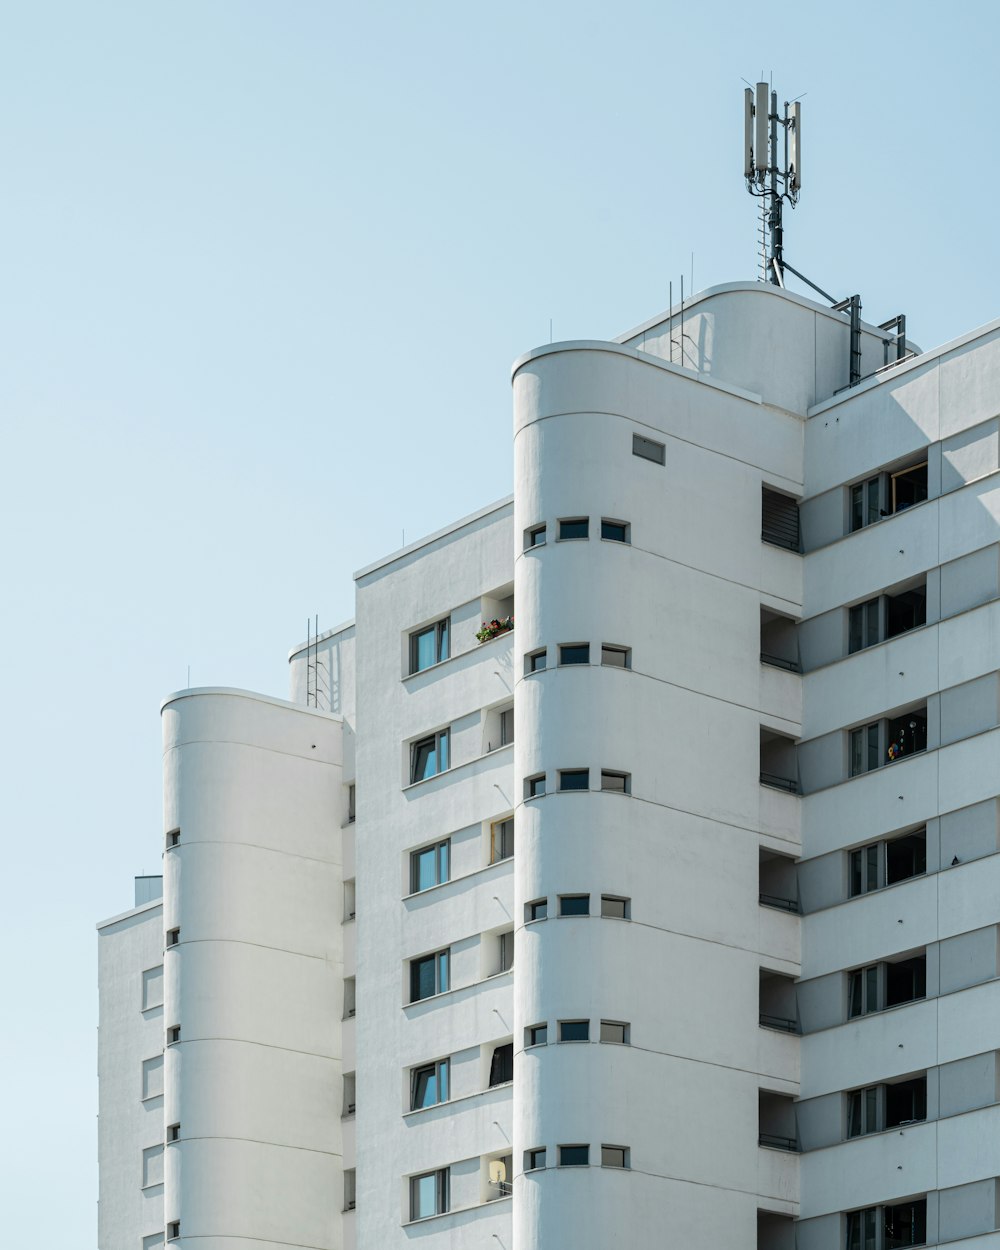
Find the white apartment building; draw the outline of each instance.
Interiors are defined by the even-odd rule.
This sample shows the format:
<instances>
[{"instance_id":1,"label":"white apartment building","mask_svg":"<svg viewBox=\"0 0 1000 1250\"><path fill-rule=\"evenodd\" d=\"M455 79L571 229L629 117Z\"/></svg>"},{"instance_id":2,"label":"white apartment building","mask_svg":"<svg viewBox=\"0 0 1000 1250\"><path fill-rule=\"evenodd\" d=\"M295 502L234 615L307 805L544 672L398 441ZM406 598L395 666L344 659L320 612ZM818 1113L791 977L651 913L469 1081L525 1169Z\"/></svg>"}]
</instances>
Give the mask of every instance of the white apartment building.
<instances>
[{"instance_id":1,"label":"white apartment building","mask_svg":"<svg viewBox=\"0 0 1000 1250\"><path fill-rule=\"evenodd\" d=\"M596 1250L623 1245L739 1250L882 1250L922 1244L965 1250L1000 1249L1000 322L897 363L888 332L864 324L853 344L845 315L773 286L735 282L614 340L548 344L514 363L514 495L357 573L355 620L292 652L289 701L233 689L187 689L164 701L164 895L145 880L135 909L100 925L100 1250L403 1250Z\"/></svg>"}]
</instances>

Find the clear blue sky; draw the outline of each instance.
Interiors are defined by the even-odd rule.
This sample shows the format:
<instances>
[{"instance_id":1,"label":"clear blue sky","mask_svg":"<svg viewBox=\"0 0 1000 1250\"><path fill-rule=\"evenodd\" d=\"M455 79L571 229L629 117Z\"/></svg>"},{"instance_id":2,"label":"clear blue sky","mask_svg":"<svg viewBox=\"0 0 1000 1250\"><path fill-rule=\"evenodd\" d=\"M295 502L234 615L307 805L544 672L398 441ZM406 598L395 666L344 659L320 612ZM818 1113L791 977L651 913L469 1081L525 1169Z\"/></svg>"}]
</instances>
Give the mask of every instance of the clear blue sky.
<instances>
[{"instance_id":1,"label":"clear blue sky","mask_svg":"<svg viewBox=\"0 0 1000 1250\"><path fill-rule=\"evenodd\" d=\"M787 258L835 294L861 292L868 320L907 313L911 335L928 348L1000 315L995 148L997 9L984 3L770 7L732 3L340 3L311 0L34 1L0 5L0 507L3 513L2 776L7 849L1 879L3 1027L0 1031L4 1244L40 1250L96 1244L96 921L130 906L133 874L160 870L160 698L187 681L287 693L286 653L316 612L322 629L352 615L353 570L511 490L509 363L525 349L554 338L609 338L666 306L668 283L695 264L696 287L755 276L755 207L742 187L742 79L772 73L782 99L804 93L804 193L787 227Z\"/></svg>"}]
</instances>

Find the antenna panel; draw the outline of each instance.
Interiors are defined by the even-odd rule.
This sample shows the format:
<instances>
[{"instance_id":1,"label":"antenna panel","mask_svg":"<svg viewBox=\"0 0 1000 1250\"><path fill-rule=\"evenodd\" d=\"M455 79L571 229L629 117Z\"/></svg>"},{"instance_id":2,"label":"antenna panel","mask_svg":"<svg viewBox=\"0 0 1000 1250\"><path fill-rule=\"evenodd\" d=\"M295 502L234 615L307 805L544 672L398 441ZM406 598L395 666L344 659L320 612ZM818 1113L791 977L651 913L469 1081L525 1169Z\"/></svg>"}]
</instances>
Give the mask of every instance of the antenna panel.
<instances>
[{"instance_id":1,"label":"antenna panel","mask_svg":"<svg viewBox=\"0 0 1000 1250\"><path fill-rule=\"evenodd\" d=\"M768 83L759 81L756 85L754 161L757 172L762 176L768 165L768 132L769 128Z\"/></svg>"},{"instance_id":2,"label":"antenna panel","mask_svg":"<svg viewBox=\"0 0 1000 1250\"><path fill-rule=\"evenodd\" d=\"M753 171L753 91L748 86L745 90L745 114L744 173L746 178L751 178Z\"/></svg>"},{"instance_id":3,"label":"antenna panel","mask_svg":"<svg viewBox=\"0 0 1000 1250\"><path fill-rule=\"evenodd\" d=\"M801 187L801 104L796 102L791 105L791 123L789 139L789 146L791 173L791 188L797 192Z\"/></svg>"}]
</instances>

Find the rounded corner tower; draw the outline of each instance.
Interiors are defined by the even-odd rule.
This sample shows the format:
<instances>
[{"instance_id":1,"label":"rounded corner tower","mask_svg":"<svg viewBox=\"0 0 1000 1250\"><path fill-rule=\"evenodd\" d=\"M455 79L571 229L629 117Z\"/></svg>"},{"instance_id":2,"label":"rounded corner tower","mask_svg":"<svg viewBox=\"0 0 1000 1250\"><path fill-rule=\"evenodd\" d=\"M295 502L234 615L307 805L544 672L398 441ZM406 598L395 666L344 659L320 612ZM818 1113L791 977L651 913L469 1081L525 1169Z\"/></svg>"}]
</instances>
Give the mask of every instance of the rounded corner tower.
<instances>
[{"instance_id":1,"label":"rounded corner tower","mask_svg":"<svg viewBox=\"0 0 1000 1250\"><path fill-rule=\"evenodd\" d=\"M757 1230L757 1211L796 1213L798 1160L791 1154L760 1162L757 1146L760 1092L797 1093L797 1038L759 1039L759 971L765 950L776 971L797 973L797 917L762 932L755 882L762 837L757 739L763 696L758 677L761 604L779 599L793 612L801 599L799 556L764 549L747 516L759 517L763 481L801 491L801 420L752 396L621 344L577 342L536 349L514 365L516 678L515 785L519 803L514 912L520 928L515 998L514 1245L520 1250L559 1245L607 1247L632 1228L659 1229L665 1245L753 1244L733 1237L735 1229ZM782 709L794 734L798 678L791 678Z\"/></svg>"}]
</instances>

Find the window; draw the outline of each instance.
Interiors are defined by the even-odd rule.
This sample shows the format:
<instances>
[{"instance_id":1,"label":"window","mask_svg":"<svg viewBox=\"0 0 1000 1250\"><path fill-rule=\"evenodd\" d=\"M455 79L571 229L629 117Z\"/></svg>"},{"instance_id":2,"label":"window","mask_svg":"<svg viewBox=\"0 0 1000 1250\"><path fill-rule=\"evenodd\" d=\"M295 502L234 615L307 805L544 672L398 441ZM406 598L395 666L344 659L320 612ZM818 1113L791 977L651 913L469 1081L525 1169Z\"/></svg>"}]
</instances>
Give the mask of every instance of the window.
<instances>
[{"instance_id":1,"label":"window","mask_svg":"<svg viewBox=\"0 0 1000 1250\"><path fill-rule=\"evenodd\" d=\"M524 536L524 549L528 550L534 547L545 545L546 539L546 526L542 524L537 526L527 529Z\"/></svg>"},{"instance_id":2,"label":"window","mask_svg":"<svg viewBox=\"0 0 1000 1250\"><path fill-rule=\"evenodd\" d=\"M167 1241L180 1239L180 1221L170 1221L167 1225Z\"/></svg>"},{"instance_id":3,"label":"window","mask_svg":"<svg viewBox=\"0 0 1000 1250\"><path fill-rule=\"evenodd\" d=\"M558 1145L558 1152L559 1166L589 1166L589 1146L581 1144Z\"/></svg>"},{"instance_id":4,"label":"window","mask_svg":"<svg viewBox=\"0 0 1000 1250\"><path fill-rule=\"evenodd\" d=\"M565 1020L559 1022L559 1042L584 1042L589 1041L589 1020Z\"/></svg>"},{"instance_id":5,"label":"window","mask_svg":"<svg viewBox=\"0 0 1000 1250\"><path fill-rule=\"evenodd\" d=\"M921 954L893 961L888 961L852 971L848 975L848 1009L849 1019L924 998L926 991L926 954Z\"/></svg>"},{"instance_id":6,"label":"window","mask_svg":"<svg viewBox=\"0 0 1000 1250\"><path fill-rule=\"evenodd\" d=\"M626 544L630 543L630 527L628 523L602 518L601 525L601 538L604 540L617 542Z\"/></svg>"},{"instance_id":7,"label":"window","mask_svg":"<svg viewBox=\"0 0 1000 1250\"><path fill-rule=\"evenodd\" d=\"M877 476L855 484L850 489L850 528L853 533L867 525L877 522L882 514L881 507L881 478Z\"/></svg>"},{"instance_id":8,"label":"window","mask_svg":"<svg viewBox=\"0 0 1000 1250\"><path fill-rule=\"evenodd\" d=\"M573 916L589 916L590 896L586 894L577 894L573 895L559 895L559 913L560 917Z\"/></svg>"},{"instance_id":9,"label":"window","mask_svg":"<svg viewBox=\"0 0 1000 1250\"><path fill-rule=\"evenodd\" d=\"M410 964L410 1002L416 1002L447 991L449 987L449 973L450 951L446 949L435 953L412 960Z\"/></svg>"},{"instance_id":10,"label":"window","mask_svg":"<svg viewBox=\"0 0 1000 1250\"><path fill-rule=\"evenodd\" d=\"M513 856L514 852L514 822L513 817L508 817L501 821L494 822L491 827L491 855L490 862L495 863Z\"/></svg>"},{"instance_id":11,"label":"window","mask_svg":"<svg viewBox=\"0 0 1000 1250\"><path fill-rule=\"evenodd\" d=\"M356 1073L350 1072L343 1075L343 1109L342 1116L347 1117L356 1115Z\"/></svg>"},{"instance_id":12,"label":"window","mask_svg":"<svg viewBox=\"0 0 1000 1250\"><path fill-rule=\"evenodd\" d=\"M356 1014L356 977L346 977L344 980L344 1019L354 1018Z\"/></svg>"},{"instance_id":13,"label":"window","mask_svg":"<svg viewBox=\"0 0 1000 1250\"><path fill-rule=\"evenodd\" d=\"M546 649L543 648L525 655L525 674L526 676L536 672L543 671L546 667Z\"/></svg>"},{"instance_id":14,"label":"window","mask_svg":"<svg viewBox=\"0 0 1000 1250\"><path fill-rule=\"evenodd\" d=\"M525 1151L524 1160L524 1170L528 1171L541 1169L545 1167L546 1151L544 1147L532 1149Z\"/></svg>"},{"instance_id":15,"label":"window","mask_svg":"<svg viewBox=\"0 0 1000 1250\"><path fill-rule=\"evenodd\" d=\"M849 859L850 897L855 897L878 889L880 884L879 862L880 858L880 844L876 843L850 852Z\"/></svg>"},{"instance_id":16,"label":"window","mask_svg":"<svg viewBox=\"0 0 1000 1250\"><path fill-rule=\"evenodd\" d=\"M176 927L166 931L165 942L167 948L174 947L180 943L180 927Z\"/></svg>"},{"instance_id":17,"label":"window","mask_svg":"<svg viewBox=\"0 0 1000 1250\"><path fill-rule=\"evenodd\" d=\"M505 746L514 743L514 709L511 707L500 711L500 745Z\"/></svg>"},{"instance_id":18,"label":"window","mask_svg":"<svg viewBox=\"0 0 1000 1250\"><path fill-rule=\"evenodd\" d=\"M928 499L928 464L926 460L889 474L890 489L889 496L890 512L894 514Z\"/></svg>"},{"instance_id":19,"label":"window","mask_svg":"<svg viewBox=\"0 0 1000 1250\"><path fill-rule=\"evenodd\" d=\"M446 882L450 879L450 838L412 852L410 858L410 892L414 894Z\"/></svg>"},{"instance_id":20,"label":"window","mask_svg":"<svg viewBox=\"0 0 1000 1250\"><path fill-rule=\"evenodd\" d=\"M498 1045L494 1050L491 1062L489 1084L490 1088L513 1081L513 1042Z\"/></svg>"},{"instance_id":21,"label":"window","mask_svg":"<svg viewBox=\"0 0 1000 1250\"><path fill-rule=\"evenodd\" d=\"M877 1132L926 1119L926 1073L917 1077L889 1084L876 1085L847 1093L847 1136L851 1138Z\"/></svg>"},{"instance_id":22,"label":"window","mask_svg":"<svg viewBox=\"0 0 1000 1250\"><path fill-rule=\"evenodd\" d=\"M875 1207L846 1213L846 1250L901 1250L901 1248L926 1244L926 1197L891 1206Z\"/></svg>"},{"instance_id":23,"label":"window","mask_svg":"<svg viewBox=\"0 0 1000 1250\"><path fill-rule=\"evenodd\" d=\"M589 644L569 644L559 646L559 662L560 666L579 665L589 665L590 661L589 655L590 651Z\"/></svg>"},{"instance_id":24,"label":"window","mask_svg":"<svg viewBox=\"0 0 1000 1250\"><path fill-rule=\"evenodd\" d=\"M850 730L850 776L856 776L902 757L925 751L927 743L927 716L925 706L894 718L876 722Z\"/></svg>"},{"instance_id":25,"label":"window","mask_svg":"<svg viewBox=\"0 0 1000 1250\"><path fill-rule=\"evenodd\" d=\"M410 635L410 673L414 674L448 659L450 655L450 617L445 618Z\"/></svg>"},{"instance_id":26,"label":"window","mask_svg":"<svg viewBox=\"0 0 1000 1250\"><path fill-rule=\"evenodd\" d=\"M539 1046L547 1044L547 1024L543 1023L527 1027L525 1031L525 1047Z\"/></svg>"},{"instance_id":27,"label":"window","mask_svg":"<svg viewBox=\"0 0 1000 1250\"><path fill-rule=\"evenodd\" d=\"M166 845L168 849L179 845L180 841L181 832L180 828L176 828L167 832L166 837Z\"/></svg>"},{"instance_id":28,"label":"window","mask_svg":"<svg viewBox=\"0 0 1000 1250\"><path fill-rule=\"evenodd\" d=\"M630 774L616 771L602 770L601 775L601 791L625 794L631 793L631 781Z\"/></svg>"},{"instance_id":29,"label":"window","mask_svg":"<svg viewBox=\"0 0 1000 1250\"><path fill-rule=\"evenodd\" d=\"M344 891L344 922L356 919L356 883L355 879L349 879L344 881L343 885Z\"/></svg>"},{"instance_id":30,"label":"window","mask_svg":"<svg viewBox=\"0 0 1000 1250\"><path fill-rule=\"evenodd\" d=\"M631 648L605 644L601 647L601 664L605 666L623 668L631 668Z\"/></svg>"},{"instance_id":31,"label":"window","mask_svg":"<svg viewBox=\"0 0 1000 1250\"><path fill-rule=\"evenodd\" d=\"M630 919L630 899L621 896L601 895L601 916L603 917L623 920Z\"/></svg>"},{"instance_id":32,"label":"window","mask_svg":"<svg viewBox=\"0 0 1000 1250\"><path fill-rule=\"evenodd\" d=\"M449 1168L443 1168L429 1173L412 1177L410 1181L410 1220L418 1220L445 1213L449 1210Z\"/></svg>"},{"instance_id":33,"label":"window","mask_svg":"<svg viewBox=\"0 0 1000 1250\"><path fill-rule=\"evenodd\" d=\"M487 1201L493 1201L512 1195L512 1173L513 1167L512 1154L488 1160L488 1174L490 1186L490 1190L487 1195Z\"/></svg>"},{"instance_id":34,"label":"window","mask_svg":"<svg viewBox=\"0 0 1000 1250\"><path fill-rule=\"evenodd\" d=\"M887 720L887 761L891 762L901 757L925 751L927 742L927 724L926 709L921 709Z\"/></svg>"},{"instance_id":35,"label":"window","mask_svg":"<svg viewBox=\"0 0 1000 1250\"><path fill-rule=\"evenodd\" d=\"M890 885L926 873L926 830L922 829L888 841L870 844L849 853L849 889L851 898L876 890L883 885Z\"/></svg>"},{"instance_id":36,"label":"window","mask_svg":"<svg viewBox=\"0 0 1000 1250\"><path fill-rule=\"evenodd\" d=\"M514 932L512 930L498 935L498 949L499 959L498 973L503 973L511 970L514 963Z\"/></svg>"},{"instance_id":37,"label":"window","mask_svg":"<svg viewBox=\"0 0 1000 1250\"><path fill-rule=\"evenodd\" d=\"M800 548L799 516L798 505L795 499L762 486L762 540L767 543L798 552Z\"/></svg>"},{"instance_id":38,"label":"window","mask_svg":"<svg viewBox=\"0 0 1000 1250\"><path fill-rule=\"evenodd\" d=\"M525 779L525 799L544 796L546 791L546 781L545 774L539 774Z\"/></svg>"},{"instance_id":39,"label":"window","mask_svg":"<svg viewBox=\"0 0 1000 1250\"><path fill-rule=\"evenodd\" d=\"M630 1044L630 1025L624 1022L601 1020L600 1025L600 1042L604 1043L624 1045Z\"/></svg>"},{"instance_id":40,"label":"window","mask_svg":"<svg viewBox=\"0 0 1000 1250\"><path fill-rule=\"evenodd\" d=\"M885 842L886 884L890 885L926 873L926 829L922 829L910 834Z\"/></svg>"},{"instance_id":41,"label":"window","mask_svg":"<svg viewBox=\"0 0 1000 1250\"><path fill-rule=\"evenodd\" d=\"M581 518L572 518L560 519L558 523L559 527L558 538L563 541L570 540L587 539L589 535L589 518L583 517Z\"/></svg>"},{"instance_id":42,"label":"window","mask_svg":"<svg viewBox=\"0 0 1000 1250\"><path fill-rule=\"evenodd\" d=\"M559 791L581 791L589 789L589 769L571 769L569 770L559 770Z\"/></svg>"},{"instance_id":43,"label":"window","mask_svg":"<svg viewBox=\"0 0 1000 1250\"><path fill-rule=\"evenodd\" d=\"M410 1110L420 1110L449 1100L449 1060L445 1058L432 1063L413 1068L411 1072L411 1093Z\"/></svg>"},{"instance_id":44,"label":"window","mask_svg":"<svg viewBox=\"0 0 1000 1250\"><path fill-rule=\"evenodd\" d=\"M355 823L356 819L356 785L352 783L348 787L348 824Z\"/></svg>"},{"instance_id":45,"label":"window","mask_svg":"<svg viewBox=\"0 0 1000 1250\"><path fill-rule=\"evenodd\" d=\"M356 1207L356 1169L344 1169L344 1211L353 1211Z\"/></svg>"},{"instance_id":46,"label":"window","mask_svg":"<svg viewBox=\"0 0 1000 1250\"><path fill-rule=\"evenodd\" d=\"M525 919L526 923L547 918L547 899L539 899L530 902L525 905Z\"/></svg>"},{"instance_id":47,"label":"window","mask_svg":"<svg viewBox=\"0 0 1000 1250\"><path fill-rule=\"evenodd\" d=\"M880 473L849 487L850 531L854 532L887 516L893 515L927 499L928 491L927 460L904 467L894 472Z\"/></svg>"},{"instance_id":48,"label":"window","mask_svg":"<svg viewBox=\"0 0 1000 1250\"><path fill-rule=\"evenodd\" d=\"M632 451L634 455L660 465L665 465L665 445L661 443L638 434L633 434Z\"/></svg>"},{"instance_id":49,"label":"window","mask_svg":"<svg viewBox=\"0 0 1000 1250\"><path fill-rule=\"evenodd\" d=\"M167 1045L171 1045L179 1043L181 1036L181 1029L179 1025L175 1025L167 1028L166 1033L166 1041Z\"/></svg>"},{"instance_id":50,"label":"window","mask_svg":"<svg viewBox=\"0 0 1000 1250\"><path fill-rule=\"evenodd\" d=\"M926 584L921 584L912 588L868 600L849 609L849 652L852 653L900 635L926 623Z\"/></svg>"},{"instance_id":51,"label":"window","mask_svg":"<svg viewBox=\"0 0 1000 1250\"><path fill-rule=\"evenodd\" d=\"M411 744L411 770L410 783L415 784L449 769L449 746L450 730L445 729Z\"/></svg>"},{"instance_id":52,"label":"window","mask_svg":"<svg viewBox=\"0 0 1000 1250\"><path fill-rule=\"evenodd\" d=\"M628 1148L624 1147L602 1144L601 1151L601 1167L628 1168L630 1164Z\"/></svg>"},{"instance_id":53,"label":"window","mask_svg":"<svg viewBox=\"0 0 1000 1250\"><path fill-rule=\"evenodd\" d=\"M169 1144L180 1140L180 1132L181 1126L179 1122L167 1126L166 1135L166 1139Z\"/></svg>"},{"instance_id":54,"label":"window","mask_svg":"<svg viewBox=\"0 0 1000 1250\"><path fill-rule=\"evenodd\" d=\"M850 731L850 776L854 777L879 767L879 723L875 722Z\"/></svg>"},{"instance_id":55,"label":"window","mask_svg":"<svg viewBox=\"0 0 1000 1250\"><path fill-rule=\"evenodd\" d=\"M849 609L849 652L852 653L880 642L880 600L876 598L854 606Z\"/></svg>"},{"instance_id":56,"label":"window","mask_svg":"<svg viewBox=\"0 0 1000 1250\"><path fill-rule=\"evenodd\" d=\"M884 597L885 611L885 638L890 639L926 623L926 585L922 584L917 587Z\"/></svg>"}]
</instances>

